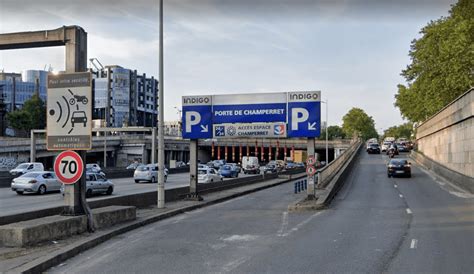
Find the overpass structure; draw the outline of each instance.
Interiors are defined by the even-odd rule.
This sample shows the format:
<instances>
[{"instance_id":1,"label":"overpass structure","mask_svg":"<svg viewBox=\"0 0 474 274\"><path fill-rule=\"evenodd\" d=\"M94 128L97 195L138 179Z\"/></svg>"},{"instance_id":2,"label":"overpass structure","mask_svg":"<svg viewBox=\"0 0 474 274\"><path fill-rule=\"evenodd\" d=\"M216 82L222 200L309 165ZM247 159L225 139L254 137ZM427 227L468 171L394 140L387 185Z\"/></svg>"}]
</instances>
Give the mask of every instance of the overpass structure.
<instances>
[{"instance_id":1,"label":"overpass structure","mask_svg":"<svg viewBox=\"0 0 474 274\"><path fill-rule=\"evenodd\" d=\"M134 161L145 163L156 162L153 153L157 146L153 144L152 139L157 137L153 133L153 128L124 128L120 129L108 128L113 134L105 136L94 136L92 148L88 153L88 161L103 163L105 153L107 161L107 167L124 167ZM236 160L242 156L247 155L255 156L256 143L260 159L261 155L261 148L264 147L264 160L268 160L271 147L271 158L275 159L277 147L279 147L278 159L283 159L290 156L291 149L306 151L307 139L287 139L275 140L251 138L247 139L234 139L230 140L222 139L216 140L210 139L200 140L198 155L201 162L205 162L215 159L220 155L220 159L225 159L232 163L232 151ZM35 161L41 161L49 168L58 152L46 150L46 141L44 137L44 130L35 130L30 139L0 139L0 170L8 170L22 162ZM165 162L168 166L171 160L189 162L189 140L171 136L165 136ZM350 145L350 140L336 140L328 142L330 161L335 158ZM324 161L326 142L317 140L315 144L316 152L320 154ZM106 129L94 129L94 131L103 131ZM286 145L286 155L284 155ZM214 155L211 154L214 149Z\"/></svg>"}]
</instances>

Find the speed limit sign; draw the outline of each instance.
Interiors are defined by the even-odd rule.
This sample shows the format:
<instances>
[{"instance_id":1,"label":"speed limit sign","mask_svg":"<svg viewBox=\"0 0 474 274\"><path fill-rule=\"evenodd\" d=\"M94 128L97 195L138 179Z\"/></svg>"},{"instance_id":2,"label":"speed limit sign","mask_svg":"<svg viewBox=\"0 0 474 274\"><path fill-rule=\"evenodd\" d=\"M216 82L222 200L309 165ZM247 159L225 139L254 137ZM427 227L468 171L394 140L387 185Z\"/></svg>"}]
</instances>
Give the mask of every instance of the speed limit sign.
<instances>
[{"instance_id":1,"label":"speed limit sign","mask_svg":"<svg viewBox=\"0 0 474 274\"><path fill-rule=\"evenodd\" d=\"M54 171L57 177L62 183L67 184L73 184L78 181L81 177L84 169L84 165L82 159L79 154L73 151L62 151L56 158L54 165Z\"/></svg>"}]
</instances>

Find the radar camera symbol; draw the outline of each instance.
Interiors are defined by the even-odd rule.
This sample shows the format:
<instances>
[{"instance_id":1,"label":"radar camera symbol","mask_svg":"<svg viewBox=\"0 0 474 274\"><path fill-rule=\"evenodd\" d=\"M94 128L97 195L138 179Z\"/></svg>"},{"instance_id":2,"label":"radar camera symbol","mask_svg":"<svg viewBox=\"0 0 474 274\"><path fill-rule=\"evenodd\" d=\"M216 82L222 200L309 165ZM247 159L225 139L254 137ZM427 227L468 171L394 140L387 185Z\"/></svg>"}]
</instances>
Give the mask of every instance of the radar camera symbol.
<instances>
[{"instance_id":1,"label":"radar camera symbol","mask_svg":"<svg viewBox=\"0 0 474 274\"><path fill-rule=\"evenodd\" d=\"M69 132L70 133L72 132L75 123L79 123L86 127L87 122L87 118L84 111L79 111L79 103L86 105L88 102L88 98L85 96L76 95L68 88L69 93L73 96L70 98L66 98L66 96L62 96L56 103L59 109L58 114L55 109L51 108L49 111L49 115L54 116L57 114L56 124L57 122L63 129L70 121L72 127ZM71 114L71 108L75 105L76 107L76 111L72 110Z\"/></svg>"}]
</instances>

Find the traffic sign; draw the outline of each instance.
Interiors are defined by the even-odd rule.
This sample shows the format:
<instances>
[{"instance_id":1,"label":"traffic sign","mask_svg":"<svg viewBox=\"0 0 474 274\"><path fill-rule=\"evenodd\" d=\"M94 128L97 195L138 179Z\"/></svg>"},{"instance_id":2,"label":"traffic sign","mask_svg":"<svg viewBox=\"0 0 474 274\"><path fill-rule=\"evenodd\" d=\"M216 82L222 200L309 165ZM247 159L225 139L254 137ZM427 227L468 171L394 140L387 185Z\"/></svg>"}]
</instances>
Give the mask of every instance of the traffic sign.
<instances>
[{"instance_id":1,"label":"traffic sign","mask_svg":"<svg viewBox=\"0 0 474 274\"><path fill-rule=\"evenodd\" d=\"M311 155L307 158L306 162L307 166L314 166L316 162L316 160L314 156L312 155Z\"/></svg>"},{"instance_id":2,"label":"traffic sign","mask_svg":"<svg viewBox=\"0 0 474 274\"><path fill-rule=\"evenodd\" d=\"M254 94L244 94L222 95L217 95L213 96L213 114L212 119L214 124L235 123L251 123L274 122L286 122L286 99L286 93L259 93Z\"/></svg>"},{"instance_id":3,"label":"traffic sign","mask_svg":"<svg viewBox=\"0 0 474 274\"><path fill-rule=\"evenodd\" d=\"M314 176L317 171L316 167L312 166L308 166L306 170L306 174L309 176Z\"/></svg>"},{"instance_id":4,"label":"traffic sign","mask_svg":"<svg viewBox=\"0 0 474 274\"><path fill-rule=\"evenodd\" d=\"M286 124L281 122L277 123L248 123L240 124L242 123L232 124L213 124L213 138L233 138L237 137L241 138L244 137L267 138L286 138Z\"/></svg>"},{"instance_id":5,"label":"traffic sign","mask_svg":"<svg viewBox=\"0 0 474 274\"><path fill-rule=\"evenodd\" d=\"M79 154L73 151L62 151L56 158L54 164L54 171L57 177L62 183L67 184L73 184L79 180L83 174L84 166L82 159Z\"/></svg>"},{"instance_id":6,"label":"traffic sign","mask_svg":"<svg viewBox=\"0 0 474 274\"><path fill-rule=\"evenodd\" d=\"M309 91L307 92L292 92L288 93L288 137L316 137L320 136L320 91Z\"/></svg>"},{"instance_id":7,"label":"traffic sign","mask_svg":"<svg viewBox=\"0 0 474 274\"><path fill-rule=\"evenodd\" d=\"M182 120L182 124L183 132L182 131L183 138L190 139L201 139L212 138L212 125L213 125L211 117L212 117L212 96L184 96L183 99Z\"/></svg>"},{"instance_id":8,"label":"traffic sign","mask_svg":"<svg viewBox=\"0 0 474 274\"><path fill-rule=\"evenodd\" d=\"M82 73L54 74L48 74L47 105L47 139L47 150L87 150L91 149L92 113L92 97L91 72L80 72Z\"/></svg>"},{"instance_id":9,"label":"traffic sign","mask_svg":"<svg viewBox=\"0 0 474 274\"><path fill-rule=\"evenodd\" d=\"M320 91L307 91L303 92L264 93L200 96L183 96L183 111L182 118L183 138L195 139L220 138L263 137L274 138L295 137L316 137L320 135ZM246 127L254 129L254 125L264 123L276 125L272 134L256 131L252 129L253 133L239 135L233 133L237 126L242 129Z\"/></svg>"}]
</instances>

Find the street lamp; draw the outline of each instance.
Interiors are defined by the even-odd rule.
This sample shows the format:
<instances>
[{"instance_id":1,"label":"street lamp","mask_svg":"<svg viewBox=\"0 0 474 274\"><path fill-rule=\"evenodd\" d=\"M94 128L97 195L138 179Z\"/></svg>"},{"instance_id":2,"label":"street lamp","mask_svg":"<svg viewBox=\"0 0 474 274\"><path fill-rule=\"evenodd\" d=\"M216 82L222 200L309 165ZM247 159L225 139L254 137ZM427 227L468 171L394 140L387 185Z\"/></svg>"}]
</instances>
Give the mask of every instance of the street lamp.
<instances>
[{"instance_id":1,"label":"street lamp","mask_svg":"<svg viewBox=\"0 0 474 274\"><path fill-rule=\"evenodd\" d=\"M164 65L163 55L163 0L160 0L159 23L159 102L158 125L158 168L159 172L158 175L157 208L164 208L165 206L164 171L165 166L164 161L165 163L164 128L164 73L163 69Z\"/></svg>"},{"instance_id":2,"label":"street lamp","mask_svg":"<svg viewBox=\"0 0 474 274\"><path fill-rule=\"evenodd\" d=\"M326 128L325 130L326 134L325 138L326 137L326 166L329 162L328 155L328 129L329 125L328 120L328 99L325 100L327 101L321 101L321 102L326 104Z\"/></svg>"}]
</instances>

